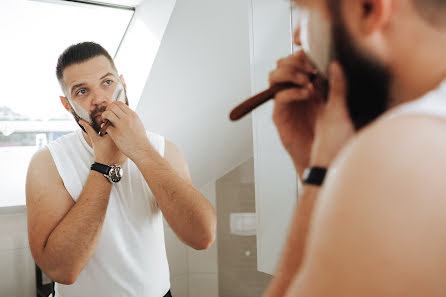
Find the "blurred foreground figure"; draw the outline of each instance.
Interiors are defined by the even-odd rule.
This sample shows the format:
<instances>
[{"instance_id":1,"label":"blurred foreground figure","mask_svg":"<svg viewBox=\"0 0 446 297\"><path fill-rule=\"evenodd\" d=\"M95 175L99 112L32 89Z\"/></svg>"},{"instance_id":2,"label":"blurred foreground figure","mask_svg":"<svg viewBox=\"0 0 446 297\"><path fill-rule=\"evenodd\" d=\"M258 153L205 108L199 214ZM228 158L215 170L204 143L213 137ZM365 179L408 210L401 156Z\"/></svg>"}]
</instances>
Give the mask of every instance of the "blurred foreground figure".
<instances>
[{"instance_id":1,"label":"blurred foreground figure","mask_svg":"<svg viewBox=\"0 0 446 297\"><path fill-rule=\"evenodd\" d=\"M299 9L319 14L323 22L330 28L325 44L331 44L330 65L327 70L330 87L328 98L323 98L321 90L311 78L315 73L323 71L311 52L301 51L279 61L275 70L270 73L270 84L292 82L306 87L281 91L275 98L274 120L283 143L293 160L296 170L305 183L290 228L286 245L275 276L264 297L336 297L385 297L446 296L446 283L443 278L446 273L446 184L444 176L446 167L446 0L296 0ZM305 28L296 28L295 43L299 45L309 37L301 33Z\"/></svg>"}]
</instances>

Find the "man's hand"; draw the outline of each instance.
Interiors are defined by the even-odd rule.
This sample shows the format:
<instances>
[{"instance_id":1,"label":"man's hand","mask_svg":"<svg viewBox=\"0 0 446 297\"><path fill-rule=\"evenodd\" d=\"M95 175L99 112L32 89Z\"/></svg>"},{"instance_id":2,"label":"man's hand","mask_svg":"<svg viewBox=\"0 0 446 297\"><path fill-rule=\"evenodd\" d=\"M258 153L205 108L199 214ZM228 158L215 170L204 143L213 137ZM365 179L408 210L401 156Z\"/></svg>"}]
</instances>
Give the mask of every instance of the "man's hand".
<instances>
[{"instance_id":1,"label":"man's hand","mask_svg":"<svg viewBox=\"0 0 446 297\"><path fill-rule=\"evenodd\" d=\"M142 122L136 113L125 104L121 102L114 102L108 106L106 110L102 114L103 120L109 120L111 124L107 130L108 135L109 135L121 152L134 161L137 156L151 146L146 134L146 132Z\"/></svg>"},{"instance_id":2,"label":"man's hand","mask_svg":"<svg viewBox=\"0 0 446 297\"><path fill-rule=\"evenodd\" d=\"M315 70L302 50L286 58L279 60L277 69L270 73L270 84L290 82L305 86L301 88L288 89L278 93L275 98L275 104L273 118L284 146L292 158L297 172L301 177L305 168L311 165L328 167L346 142L354 134L354 129L348 114L345 102L346 94L346 82L342 71L337 63L331 67L330 80L330 92L326 104L322 94L322 90L316 89L315 84L309 81L311 76Z\"/></svg>"},{"instance_id":3,"label":"man's hand","mask_svg":"<svg viewBox=\"0 0 446 297\"><path fill-rule=\"evenodd\" d=\"M94 161L97 162L108 165L113 164L118 164L122 165L127 158L119 149L111 137L107 135L100 137L96 132L90 125L90 124L82 120L78 123L84 127L91 142L93 147L94 153Z\"/></svg>"},{"instance_id":4,"label":"man's hand","mask_svg":"<svg viewBox=\"0 0 446 297\"><path fill-rule=\"evenodd\" d=\"M310 76L315 74L316 70L310 62L303 51L300 51L278 61L276 69L270 73L269 79L270 85L289 82L305 86L302 88L294 88L285 90L278 93L275 98L275 102L273 118L282 142L285 148L291 156L300 177L305 169L309 166L312 147L314 141L316 117L322 107L323 99L315 89L314 85L310 81Z\"/></svg>"},{"instance_id":5,"label":"man's hand","mask_svg":"<svg viewBox=\"0 0 446 297\"><path fill-rule=\"evenodd\" d=\"M312 149L310 165L314 166L329 167L339 152L353 135L355 131L346 106L346 96L347 85L344 74L339 63L335 62L330 66L330 91L328 101L323 107L317 115L315 131L315 138Z\"/></svg>"}]
</instances>

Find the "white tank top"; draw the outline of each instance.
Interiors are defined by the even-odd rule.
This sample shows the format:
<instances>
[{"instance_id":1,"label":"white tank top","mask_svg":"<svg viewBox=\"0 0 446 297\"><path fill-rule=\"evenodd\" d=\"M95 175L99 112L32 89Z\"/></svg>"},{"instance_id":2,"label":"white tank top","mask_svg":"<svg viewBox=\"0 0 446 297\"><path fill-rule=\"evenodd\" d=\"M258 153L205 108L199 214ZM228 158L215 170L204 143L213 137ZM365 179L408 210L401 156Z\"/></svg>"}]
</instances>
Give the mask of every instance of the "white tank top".
<instances>
[{"instance_id":1,"label":"white tank top","mask_svg":"<svg viewBox=\"0 0 446 297\"><path fill-rule=\"evenodd\" d=\"M120 182L113 185L103 227L95 250L84 269L80 273L75 283L71 285L55 284L56 297L77 297L98 296L117 297L127 296L138 297L163 297L170 289L169 270L165 248L162 214L154 197L144 178L137 167L130 159L123 164L124 176ZM93 162L93 151L84 138L80 129L47 144L65 187L73 199L77 201L90 173L90 167ZM148 132L148 137L151 143L161 156L164 156L164 137Z\"/></svg>"}]
</instances>

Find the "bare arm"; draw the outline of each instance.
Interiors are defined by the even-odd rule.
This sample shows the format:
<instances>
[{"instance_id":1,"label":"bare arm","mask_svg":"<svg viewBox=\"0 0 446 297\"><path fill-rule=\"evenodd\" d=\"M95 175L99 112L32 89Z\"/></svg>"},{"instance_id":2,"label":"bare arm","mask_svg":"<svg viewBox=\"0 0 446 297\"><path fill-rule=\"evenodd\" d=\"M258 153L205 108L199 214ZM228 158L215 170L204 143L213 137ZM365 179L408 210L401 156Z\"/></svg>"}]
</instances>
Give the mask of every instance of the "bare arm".
<instances>
[{"instance_id":1,"label":"bare arm","mask_svg":"<svg viewBox=\"0 0 446 297\"><path fill-rule=\"evenodd\" d=\"M275 297L284 296L290 285L294 277L298 272L301 266L305 244L314 206L319 192L319 188L312 186L305 186L293 216L286 242L284 250L275 275L264 295L266 297Z\"/></svg>"},{"instance_id":2,"label":"bare arm","mask_svg":"<svg viewBox=\"0 0 446 297\"><path fill-rule=\"evenodd\" d=\"M301 177L304 168L303 164L328 168L338 153L352 136L354 132L348 113L345 107L345 79L339 66L335 64L331 66L330 83L331 88L327 104L319 108L315 125L315 137L311 144L311 158L305 151L305 146L298 146L288 150L293 160L297 172ZM321 187L305 186L304 191L298 203L290 228L284 251L275 276L264 296L269 297L280 297L285 295L296 276L300 272L305 255L304 251L307 244L307 236L312 224L314 208L319 197ZM278 128L285 146L291 141L297 140L304 135L297 136L303 132L308 132L308 128L295 125L285 128L290 123L286 113L291 111L293 107L285 105L281 106L276 97L275 104L275 123ZM286 102L294 96L289 97L284 94L284 98L278 98ZM302 157L309 158L309 163L302 162ZM280 75L280 67L277 71L275 75ZM283 59L280 64L286 63ZM295 59L291 55L291 60Z\"/></svg>"},{"instance_id":3,"label":"bare arm","mask_svg":"<svg viewBox=\"0 0 446 297\"><path fill-rule=\"evenodd\" d=\"M92 171L89 176L85 186L77 202L74 202L64 186L48 149L44 149L36 154L30 164L28 171L26 187L28 226L28 233L31 251L36 262L39 266L50 278L59 283L72 284L91 256L96 246L103 224L111 190L111 184L99 173Z\"/></svg>"},{"instance_id":4,"label":"bare arm","mask_svg":"<svg viewBox=\"0 0 446 297\"><path fill-rule=\"evenodd\" d=\"M135 158L137 165L151 189L166 220L178 237L186 244L196 249L207 249L213 242L215 238L216 226L216 218L214 210L212 206L209 202L195 187L192 183L189 173L188 166L182 153L173 143L166 141L165 156L164 160L152 146L148 146L146 150L137 158Z\"/></svg>"},{"instance_id":5,"label":"bare arm","mask_svg":"<svg viewBox=\"0 0 446 297\"><path fill-rule=\"evenodd\" d=\"M330 175L316 208L301 272L297 275L286 297L311 297L331 296L336 297L377 296L388 297L445 296L446 290L442 276L446 274L446 257L444 253L446 246L446 222L444 214L446 207L444 175L446 168L444 153L446 149L445 122L437 119L416 117L393 120L366 133L353 144L340 160L335 180Z\"/></svg>"},{"instance_id":6,"label":"bare arm","mask_svg":"<svg viewBox=\"0 0 446 297\"><path fill-rule=\"evenodd\" d=\"M143 124L137 114L122 102L116 102L109 105L101 117L108 120L113 124L106 130L122 153L132 160L138 167L155 197L166 220L178 237L186 244L196 249L207 249L215 239L216 225L216 216L213 208L207 200L195 187L191 181L186 161L179 149L172 143L166 141L165 158L162 158L150 143Z\"/></svg>"}]
</instances>

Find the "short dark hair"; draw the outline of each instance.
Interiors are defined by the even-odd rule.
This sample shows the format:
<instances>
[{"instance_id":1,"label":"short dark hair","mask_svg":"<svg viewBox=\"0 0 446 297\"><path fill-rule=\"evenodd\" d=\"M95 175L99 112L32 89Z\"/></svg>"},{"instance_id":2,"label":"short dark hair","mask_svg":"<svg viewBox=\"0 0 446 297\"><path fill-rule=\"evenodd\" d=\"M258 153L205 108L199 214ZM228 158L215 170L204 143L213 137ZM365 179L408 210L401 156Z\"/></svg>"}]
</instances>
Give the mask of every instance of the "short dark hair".
<instances>
[{"instance_id":1,"label":"short dark hair","mask_svg":"<svg viewBox=\"0 0 446 297\"><path fill-rule=\"evenodd\" d=\"M64 51L59 57L57 62L56 71L56 75L59 82L65 93L65 87L63 79L63 72L65 68L71 65L81 63L95 57L102 55L106 57L110 62L114 70L116 69L114 62L112 58L109 54L100 44L93 42L84 42L72 45L66 49Z\"/></svg>"}]
</instances>

